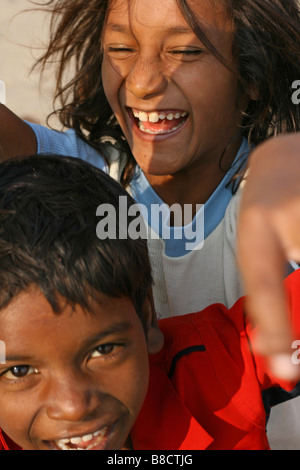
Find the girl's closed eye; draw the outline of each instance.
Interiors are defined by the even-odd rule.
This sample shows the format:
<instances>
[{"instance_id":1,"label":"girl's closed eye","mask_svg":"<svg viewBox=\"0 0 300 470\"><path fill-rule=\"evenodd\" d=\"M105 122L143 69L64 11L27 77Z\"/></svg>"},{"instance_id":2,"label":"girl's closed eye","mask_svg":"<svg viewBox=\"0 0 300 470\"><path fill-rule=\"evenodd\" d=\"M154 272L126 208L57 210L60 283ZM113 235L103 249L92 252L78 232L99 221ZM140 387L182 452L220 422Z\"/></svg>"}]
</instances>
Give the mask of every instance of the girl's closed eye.
<instances>
[{"instance_id":1,"label":"girl's closed eye","mask_svg":"<svg viewBox=\"0 0 300 470\"><path fill-rule=\"evenodd\" d=\"M122 45L118 46L109 46L106 48L106 52L113 57L118 58L125 58L129 56L131 54L135 53L135 49L124 45L125 46Z\"/></svg>"},{"instance_id":2,"label":"girl's closed eye","mask_svg":"<svg viewBox=\"0 0 300 470\"><path fill-rule=\"evenodd\" d=\"M106 50L107 50L107 53L115 57L121 58L125 58L129 56L131 54L135 53L136 51L133 47L123 46L108 46ZM206 52L204 50L199 48L183 49L177 48L179 49L173 49L168 51L168 53L175 56L192 57L198 56Z\"/></svg>"},{"instance_id":3,"label":"girl's closed eye","mask_svg":"<svg viewBox=\"0 0 300 470\"><path fill-rule=\"evenodd\" d=\"M205 53L205 51L201 49L197 48L183 49L185 48L175 48L177 49L172 49L168 51L168 53L172 58L177 59L183 61L191 61L195 60L200 56Z\"/></svg>"},{"instance_id":4,"label":"girl's closed eye","mask_svg":"<svg viewBox=\"0 0 300 470\"><path fill-rule=\"evenodd\" d=\"M177 49L175 50L171 50L170 53L176 55L188 55L186 56L193 55L199 55L205 52L204 50L200 49Z\"/></svg>"}]
</instances>

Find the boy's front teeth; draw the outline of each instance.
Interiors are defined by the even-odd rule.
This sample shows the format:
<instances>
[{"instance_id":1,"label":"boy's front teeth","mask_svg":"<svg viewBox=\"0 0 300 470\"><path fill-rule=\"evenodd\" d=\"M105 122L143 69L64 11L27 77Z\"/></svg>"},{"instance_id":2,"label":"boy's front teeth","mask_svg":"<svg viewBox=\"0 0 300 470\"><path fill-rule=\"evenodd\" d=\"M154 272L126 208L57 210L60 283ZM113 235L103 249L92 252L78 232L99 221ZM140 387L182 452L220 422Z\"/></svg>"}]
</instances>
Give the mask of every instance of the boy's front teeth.
<instances>
[{"instance_id":1,"label":"boy's front teeth","mask_svg":"<svg viewBox=\"0 0 300 470\"><path fill-rule=\"evenodd\" d=\"M58 447L62 450L75 450L77 447L77 450L87 450L90 445L94 446L104 438L108 428L104 428L93 433L81 436L69 438L62 439L55 441Z\"/></svg>"}]
</instances>

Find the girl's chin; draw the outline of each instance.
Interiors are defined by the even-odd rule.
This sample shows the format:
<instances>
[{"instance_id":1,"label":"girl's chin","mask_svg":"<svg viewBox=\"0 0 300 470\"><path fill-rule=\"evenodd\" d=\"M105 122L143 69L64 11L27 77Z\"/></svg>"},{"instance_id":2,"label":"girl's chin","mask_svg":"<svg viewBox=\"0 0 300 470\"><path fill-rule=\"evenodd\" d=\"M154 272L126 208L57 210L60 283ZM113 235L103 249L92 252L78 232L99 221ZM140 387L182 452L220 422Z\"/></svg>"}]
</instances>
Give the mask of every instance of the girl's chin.
<instances>
[{"instance_id":1,"label":"girl's chin","mask_svg":"<svg viewBox=\"0 0 300 470\"><path fill-rule=\"evenodd\" d=\"M153 157L150 157L148 161L147 160L147 156L145 156L143 161L141 163L140 159L136 159L137 163L139 167L145 174L153 176L161 177L169 175L174 175L178 170L174 169L171 161L169 165L168 165L165 160L163 163L154 161Z\"/></svg>"}]
</instances>

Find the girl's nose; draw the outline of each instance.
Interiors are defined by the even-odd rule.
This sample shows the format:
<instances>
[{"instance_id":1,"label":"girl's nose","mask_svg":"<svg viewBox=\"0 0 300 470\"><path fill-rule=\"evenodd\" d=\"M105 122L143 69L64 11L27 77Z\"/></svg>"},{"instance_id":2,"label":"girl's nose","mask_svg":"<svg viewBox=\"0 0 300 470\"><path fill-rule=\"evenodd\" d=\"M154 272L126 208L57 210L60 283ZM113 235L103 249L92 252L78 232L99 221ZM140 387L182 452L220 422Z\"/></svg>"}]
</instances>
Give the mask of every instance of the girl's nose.
<instances>
[{"instance_id":1,"label":"girl's nose","mask_svg":"<svg viewBox=\"0 0 300 470\"><path fill-rule=\"evenodd\" d=\"M138 58L127 77L127 90L137 98L139 99L146 100L154 97L163 93L168 85L168 80L164 73L162 65L159 60L154 60L143 58Z\"/></svg>"}]
</instances>

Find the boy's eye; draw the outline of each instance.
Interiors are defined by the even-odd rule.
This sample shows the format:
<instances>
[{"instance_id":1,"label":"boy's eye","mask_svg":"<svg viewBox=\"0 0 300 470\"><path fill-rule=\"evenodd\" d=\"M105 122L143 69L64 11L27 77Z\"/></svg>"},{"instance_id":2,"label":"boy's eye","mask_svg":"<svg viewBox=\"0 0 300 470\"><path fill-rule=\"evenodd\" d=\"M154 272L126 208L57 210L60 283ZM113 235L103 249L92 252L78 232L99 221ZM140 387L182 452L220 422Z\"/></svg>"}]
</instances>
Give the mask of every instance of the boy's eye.
<instances>
[{"instance_id":1,"label":"boy's eye","mask_svg":"<svg viewBox=\"0 0 300 470\"><path fill-rule=\"evenodd\" d=\"M31 375L37 373L36 369L30 366L24 365L19 365L13 367L2 374L2 377L6 379L7 380L15 380L21 379L29 375Z\"/></svg>"},{"instance_id":2,"label":"boy's eye","mask_svg":"<svg viewBox=\"0 0 300 470\"><path fill-rule=\"evenodd\" d=\"M91 358L106 356L108 356L112 354L115 354L121 347L121 345L117 344L109 343L107 344L101 345L96 348L95 349L91 355Z\"/></svg>"}]
</instances>

